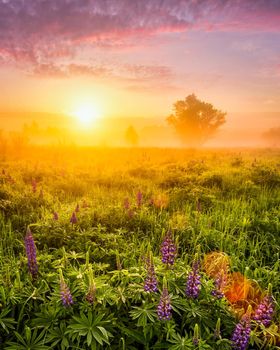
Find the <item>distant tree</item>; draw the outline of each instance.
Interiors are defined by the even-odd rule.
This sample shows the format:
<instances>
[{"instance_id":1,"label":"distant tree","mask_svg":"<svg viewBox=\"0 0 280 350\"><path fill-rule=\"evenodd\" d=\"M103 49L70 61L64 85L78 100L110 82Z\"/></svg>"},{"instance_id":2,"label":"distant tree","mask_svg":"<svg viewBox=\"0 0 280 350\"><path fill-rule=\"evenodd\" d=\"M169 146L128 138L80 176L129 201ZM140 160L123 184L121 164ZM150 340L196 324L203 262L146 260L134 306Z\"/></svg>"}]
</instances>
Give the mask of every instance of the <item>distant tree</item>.
<instances>
[{"instance_id":1,"label":"distant tree","mask_svg":"<svg viewBox=\"0 0 280 350\"><path fill-rule=\"evenodd\" d=\"M133 146L137 146L138 144L139 138L137 133L133 126L129 126L126 131L125 134L125 139L128 145Z\"/></svg>"},{"instance_id":2,"label":"distant tree","mask_svg":"<svg viewBox=\"0 0 280 350\"><path fill-rule=\"evenodd\" d=\"M215 133L219 127L225 123L225 119L226 113L215 109L212 104L201 101L192 93L183 100L179 100L175 102L173 107L174 111L167 119L168 123L174 127L183 144L187 146L197 146L201 145Z\"/></svg>"},{"instance_id":3,"label":"distant tree","mask_svg":"<svg viewBox=\"0 0 280 350\"><path fill-rule=\"evenodd\" d=\"M271 146L278 147L280 146L280 127L274 127L276 128L272 128L265 132L263 134L264 139L268 142Z\"/></svg>"}]
</instances>

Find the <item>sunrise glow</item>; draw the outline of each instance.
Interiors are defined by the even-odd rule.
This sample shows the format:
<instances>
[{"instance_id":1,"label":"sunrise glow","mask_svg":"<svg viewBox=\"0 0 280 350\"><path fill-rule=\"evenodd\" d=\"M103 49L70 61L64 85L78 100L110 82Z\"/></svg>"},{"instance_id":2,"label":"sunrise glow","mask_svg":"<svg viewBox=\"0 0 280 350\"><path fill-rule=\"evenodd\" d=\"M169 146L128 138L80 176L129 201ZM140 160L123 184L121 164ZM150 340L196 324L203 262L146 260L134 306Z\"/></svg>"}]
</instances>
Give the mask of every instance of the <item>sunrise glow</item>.
<instances>
[{"instance_id":1,"label":"sunrise glow","mask_svg":"<svg viewBox=\"0 0 280 350\"><path fill-rule=\"evenodd\" d=\"M96 121L100 116L100 112L98 111L97 107L87 104L78 107L73 113L73 115L76 119L78 123L81 127L88 127L93 126Z\"/></svg>"}]
</instances>

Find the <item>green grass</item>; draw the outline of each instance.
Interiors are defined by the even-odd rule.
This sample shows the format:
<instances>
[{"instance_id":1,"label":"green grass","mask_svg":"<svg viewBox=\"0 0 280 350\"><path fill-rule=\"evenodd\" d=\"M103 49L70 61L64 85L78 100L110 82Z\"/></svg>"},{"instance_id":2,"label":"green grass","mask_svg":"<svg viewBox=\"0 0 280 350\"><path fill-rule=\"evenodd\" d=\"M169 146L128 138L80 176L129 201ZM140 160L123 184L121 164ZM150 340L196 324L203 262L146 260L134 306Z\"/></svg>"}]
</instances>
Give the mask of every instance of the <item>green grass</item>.
<instances>
[{"instance_id":1,"label":"green grass","mask_svg":"<svg viewBox=\"0 0 280 350\"><path fill-rule=\"evenodd\" d=\"M269 329L262 329L253 324L250 349L279 349L279 328L280 277L279 264L280 242L280 152L269 150L220 150L204 151L149 149L78 149L33 148L19 160L12 157L0 165L4 171L0 175L0 349L68 349L165 349L229 349L231 333L237 321L227 301L212 300L213 281L203 274L201 294L198 301L188 300L184 294L186 278L196 252L200 252L200 258L211 251L223 251L231 258L231 272L239 272L257 283L264 292L271 283L275 306L274 321ZM165 275L172 296L173 318L167 322L160 322L154 313L161 294L149 295L142 290L146 274L142 258L150 249L153 253L160 287ZM160 260L160 246L164 235L170 228L178 246L178 253L173 271L166 270ZM29 224L36 244L39 269L38 279L33 280L28 272L24 243L25 233ZM75 300L73 307L65 309L60 303L58 269L61 268ZM93 270L96 287L95 302L93 306L86 302L85 297L89 284L89 269ZM92 321L92 316L104 331L85 336ZM223 332L220 340L212 339L219 316L221 320ZM191 340L197 322L201 338L199 347L195 347ZM70 224L70 218L78 203L80 207L77 225ZM136 198L139 190L143 195L143 203L138 208ZM163 198L163 206L151 204L152 198ZM123 206L127 197L131 207L129 213ZM59 214L59 221L53 221L53 210ZM37 182L36 192L32 192L32 180ZM79 332L77 324L83 324L84 332ZM183 347L184 338L187 345Z\"/></svg>"}]
</instances>

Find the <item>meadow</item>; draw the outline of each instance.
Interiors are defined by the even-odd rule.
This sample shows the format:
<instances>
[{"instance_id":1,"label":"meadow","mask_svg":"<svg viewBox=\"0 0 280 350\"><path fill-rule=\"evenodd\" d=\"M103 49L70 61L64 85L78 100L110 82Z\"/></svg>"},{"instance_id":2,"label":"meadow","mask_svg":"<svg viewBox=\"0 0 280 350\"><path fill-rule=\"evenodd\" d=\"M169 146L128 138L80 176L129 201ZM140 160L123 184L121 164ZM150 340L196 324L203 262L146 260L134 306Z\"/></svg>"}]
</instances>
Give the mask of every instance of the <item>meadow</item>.
<instances>
[{"instance_id":1,"label":"meadow","mask_svg":"<svg viewBox=\"0 0 280 350\"><path fill-rule=\"evenodd\" d=\"M222 349L280 349L280 268L280 150L194 150L172 149L116 149L45 147L38 146L3 157L0 166L0 348L17 350L70 349ZM249 333L249 344L240 344L246 335L238 334L237 325Z\"/></svg>"}]
</instances>

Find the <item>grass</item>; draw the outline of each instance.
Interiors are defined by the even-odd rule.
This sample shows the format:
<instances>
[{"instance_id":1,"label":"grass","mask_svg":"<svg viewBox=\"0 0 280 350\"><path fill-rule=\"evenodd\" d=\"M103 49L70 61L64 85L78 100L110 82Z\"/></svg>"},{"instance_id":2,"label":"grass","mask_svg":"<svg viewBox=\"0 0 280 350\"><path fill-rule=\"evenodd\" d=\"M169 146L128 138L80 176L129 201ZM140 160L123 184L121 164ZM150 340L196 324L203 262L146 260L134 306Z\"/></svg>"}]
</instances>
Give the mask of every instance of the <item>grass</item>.
<instances>
[{"instance_id":1,"label":"grass","mask_svg":"<svg viewBox=\"0 0 280 350\"><path fill-rule=\"evenodd\" d=\"M201 293L198 300L188 300L184 293L187 275L197 252L202 260L207 253L220 250L231 258L230 272L239 272L256 283L264 292L271 283L275 305L274 320L269 328L261 327L253 322L249 349L279 349L279 316L280 286L279 261L280 239L280 153L276 150L213 150L203 151L166 149L86 149L40 148L31 148L19 159L15 154L7 155L0 164L3 170L0 176L0 271L2 278L0 290L0 348L7 349L100 349L226 349L231 348L230 338L238 318L233 311L234 307L228 300L212 300L213 281L202 271ZM144 292L143 285L146 274L142 259L150 250L153 254L161 291L164 275L167 280L173 309L171 321L161 322L157 319L156 309L161 293L150 294ZM178 248L174 269L166 269L160 259L160 248L164 235L170 228ZM25 233L29 225L36 243L39 272L37 279L32 279L28 271L24 242ZM59 269L61 269L74 297L74 305L65 309L61 303L59 293ZM84 299L89 287L91 272L95 282L94 303L90 304ZM70 224L70 218L78 203L80 208L77 214L78 224ZM212 338L220 317L222 326L221 336L216 339ZM192 340L197 323L199 330L199 344L195 346ZM139 190L143 196L141 205L136 204ZM53 211L58 212L58 220L53 219ZM125 199L129 202L129 210L124 207Z\"/></svg>"}]
</instances>

